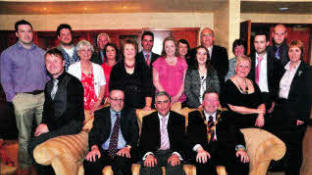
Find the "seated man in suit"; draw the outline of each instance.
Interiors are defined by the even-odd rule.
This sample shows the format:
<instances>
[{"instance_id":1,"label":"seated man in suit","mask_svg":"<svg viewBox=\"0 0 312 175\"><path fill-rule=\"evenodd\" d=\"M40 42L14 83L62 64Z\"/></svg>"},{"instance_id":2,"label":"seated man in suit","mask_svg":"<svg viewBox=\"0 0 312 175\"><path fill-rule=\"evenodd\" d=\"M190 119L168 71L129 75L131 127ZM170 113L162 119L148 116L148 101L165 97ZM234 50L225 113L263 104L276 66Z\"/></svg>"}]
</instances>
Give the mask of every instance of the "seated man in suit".
<instances>
[{"instance_id":1,"label":"seated man in suit","mask_svg":"<svg viewBox=\"0 0 312 175\"><path fill-rule=\"evenodd\" d=\"M94 118L93 127L89 134L89 144L90 152L88 153L84 162L84 166L86 175L102 175L102 169L107 165L111 165L114 175L131 175L131 165L135 159L135 149L137 145L139 134L138 124L136 115L135 110L130 108L124 107L124 92L121 90L114 89L110 91L108 100L110 104L110 106L97 111L94 114Z\"/></svg>"},{"instance_id":2,"label":"seated man in suit","mask_svg":"<svg viewBox=\"0 0 312 175\"><path fill-rule=\"evenodd\" d=\"M37 145L42 143L51 138L56 137L62 135L66 135L75 134L81 131L83 124L84 119L83 100L83 95L84 91L81 82L76 78L64 71L65 61L62 52L56 48L47 51L45 55L45 62L47 70L52 78L46 85L44 90L45 100L43 108L42 122L36 129L34 135L35 137L31 139L28 148L30 155L33 156L33 151ZM53 171L51 167L36 165L38 175L45 174L53 174Z\"/></svg>"},{"instance_id":3,"label":"seated man in suit","mask_svg":"<svg viewBox=\"0 0 312 175\"><path fill-rule=\"evenodd\" d=\"M216 109L220 106L217 91L207 90L203 96L203 111L196 111L189 113L189 121L187 131L188 140L190 143L191 151L190 153L191 159L196 163L197 175L212 174L216 175L216 165L222 165L226 166L227 173L230 175L248 175L248 165L249 159L247 153L246 153L244 137L238 128L234 127L231 123L236 121L230 116L221 116L221 112Z\"/></svg>"},{"instance_id":4,"label":"seated man in suit","mask_svg":"<svg viewBox=\"0 0 312 175\"><path fill-rule=\"evenodd\" d=\"M185 139L185 121L184 117L170 110L171 104L171 97L165 92L159 92L155 94L155 106L157 111L143 118L141 138L140 141L140 151L142 151L143 161L140 172L141 175L162 175L161 165L166 167L166 174L171 175L182 175L184 174L182 162L183 158Z\"/></svg>"}]
</instances>

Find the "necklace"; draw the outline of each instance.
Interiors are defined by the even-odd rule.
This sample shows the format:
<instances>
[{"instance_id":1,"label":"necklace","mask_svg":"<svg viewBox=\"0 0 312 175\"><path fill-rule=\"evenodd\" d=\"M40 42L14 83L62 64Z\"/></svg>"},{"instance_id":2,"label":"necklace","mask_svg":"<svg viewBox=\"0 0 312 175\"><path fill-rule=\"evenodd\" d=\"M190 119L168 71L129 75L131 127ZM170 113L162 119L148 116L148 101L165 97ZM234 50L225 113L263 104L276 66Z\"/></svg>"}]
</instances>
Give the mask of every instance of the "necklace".
<instances>
[{"instance_id":1,"label":"necklace","mask_svg":"<svg viewBox=\"0 0 312 175\"><path fill-rule=\"evenodd\" d=\"M241 82L240 84L238 80L237 79L239 90L244 94L248 94L248 89L249 91L248 87L246 78L245 80L244 78L245 88L244 90L241 86Z\"/></svg>"}]
</instances>

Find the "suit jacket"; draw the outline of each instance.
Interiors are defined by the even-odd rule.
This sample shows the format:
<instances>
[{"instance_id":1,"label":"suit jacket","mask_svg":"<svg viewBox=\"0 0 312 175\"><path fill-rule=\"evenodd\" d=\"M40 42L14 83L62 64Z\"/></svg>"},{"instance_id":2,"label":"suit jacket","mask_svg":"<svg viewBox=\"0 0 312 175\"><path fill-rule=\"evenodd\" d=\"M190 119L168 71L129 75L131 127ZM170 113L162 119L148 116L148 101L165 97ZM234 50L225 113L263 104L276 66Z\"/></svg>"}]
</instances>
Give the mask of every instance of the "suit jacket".
<instances>
[{"instance_id":1,"label":"suit jacket","mask_svg":"<svg viewBox=\"0 0 312 175\"><path fill-rule=\"evenodd\" d=\"M160 121L158 116L158 112L153 112L153 113L143 118L142 129L141 135L140 144L139 144L142 156L148 152L154 152L158 150L159 150L161 141L160 126ZM172 111L170 111L168 123L167 127L168 131L168 135L170 144L170 150L173 152L177 152L183 157L184 153L185 137L185 120L184 116L181 115Z\"/></svg>"},{"instance_id":2,"label":"suit jacket","mask_svg":"<svg viewBox=\"0 0 312 175\"><path fill-rule=\"evenodd\" d=\"M142 50L141 52L140 52L136 55L136 59L140 61L141 63L142 61L148 66L146 63L145 58ZM153 62L159 57L161 56L157 54L152 52L150 65L152 65Z\"/></svg>"},{"instance_id":3,"label":"suit jacket","mask_svg":"<svg viewBox=\"0 0 312 175\"><path fill-rule=\"evenodd\" d=\"M185 79L185 87L184 91L187 97L187 102L186 100L187 106L188 106L192 108L196 108L200 106L200 100L199 102L201 83L201 79L198 70L196 69L189 68L187 71ZM209 67L207 71L206 84L206 89L211 89L211 88L217 91L218 93L220 90L220 86L218 76L215 70L211 67Z\"/></svg>"},{"instance_id":4,"label":"suit jacket","mask_svg":"<svg viewBox=\"0 0 312 175\"><path fill-rule=\"evenodd\" d=\"M244 145L245 147L245 142L244 137L240 130L236 127L232 123L234 119L232 116L228 115L224 115L219 111L217 111L217 115L221 114L221 116L216 126L216 132L217 140L214 142L218 142L218 148L222 149L226 149L235 150L235 146L238 145ZM187 130L187 139L189 143L189 148L188 150L193 152L193 148L196 144L200 144L204 149L210 151L208 146L212 143L211 141L208 145L207 128L205 123L204 123L206 119L203 111L194 111L190 113L189 114L189 118Z\"/></svg>"},{"instance_id":5,"label":"suit jacket","mask_svg":"<svg viewBox=\"0 0 312 175\"><path fill-rule=\"evenodd\" d=\"M270 101L268 101L266 100L267 105L273 101L275 101L278 96L279 84L280 79L282 74L281 75L282 70L282 66L279 61L274 58L268 51L267 53L267 76L269 93L270 97ZM248 77L249 78L255 82L256 70L255 72L256 66L256 57L255 59L256 53L254 53L250 55L251 59L251 69L249 74Z\"/></svg>"},{"instance_id":6,"label":"suit jacket","mask_svg":"<svg viewBox=\"0 0 312 175\"><path fill-rule=\"evenodd\" d=\"M312 98L312 72L311 67L302 61L301 62L299 66L291 84L289 93L286 105L283 109L285 109L284 113L291 117L292 118L290 119L307 121L309 118L311 108Z\"/></svg>"},{"instance_id":7,"label":"suit jacket","mask_svg":"<svg viewBox=\"0 0 312 175\"><path fill-rule=\"evenodd\" d=\"M90 149L93 145L97 145L100 150L102 146L105 142L106 142L110 135L111 131L111 120L110 107L107 107L102 109L95 112L94 114L94 118L93 127L90 132L89 135L89 145ZM126 145L130 145L132 148L136 148L139 136L139 132L137 119L136 114L134 109L124 107L122 111L121 110L120 123L121 132L126 142Z\"/></svg>"},{"instance_id":8,"label":"suit jacket","mask_svg":"<svg viewBox=\"0 0 312 175\"><path fill-rule=\"evenodd\" d=\"M101 65L103 64L103 62L100 52L100 50L96 50L98 51L93 52L92 56L90 60L91 62Z\"/></svg>"},{"instance_id":9,"label":"suit jacket","mask_svg":"<svg viewBox=\"0 0 312 175\"><path fill-rule=\"evenodd\" d=\"M288 54L288 46L285 40L281 45L280 44L279 51L280 59L277 58L275 59L279 60L282 65L283 66L284 66L288 63L289 59ZM269 46L268 49L268 53L273 56L275 57L275 53L277 50L277 49L276 45L272 45L274 46Z\"/></svg>"},{"instance_id":10,"label":"suit jacket","mask_svg":"<svg viewBox=\"0 0 312 175\"><path fill-rule=\"evenodd\" d=\"M223 47L215 45L213 45L212 51L211 58L210 58L212 66L215 68L218 74L219 79L220 83L224 83L225 79L225 77L228 71L229 63L227 52L227 50Z\"/></svg>"},{"instance_id":11,"label":"suit jacket","mask_svg":"<svg viewBox=\"0 0 312 175\"><path fill-rule=\"evenodd\" d=\"M65 72L57 78L59 80L58 87L57 91L53 101L51 97L51 93L53 86L53 79L47 82L44 92L45 96L45 100L43 110L43 114L42 123L46 123L50 131L58 130L65 133L72 131L76 131L77 132L81 130L84 119L83 98L84 90L82 84L77 78Z\"/></svg>"}]
</instances>

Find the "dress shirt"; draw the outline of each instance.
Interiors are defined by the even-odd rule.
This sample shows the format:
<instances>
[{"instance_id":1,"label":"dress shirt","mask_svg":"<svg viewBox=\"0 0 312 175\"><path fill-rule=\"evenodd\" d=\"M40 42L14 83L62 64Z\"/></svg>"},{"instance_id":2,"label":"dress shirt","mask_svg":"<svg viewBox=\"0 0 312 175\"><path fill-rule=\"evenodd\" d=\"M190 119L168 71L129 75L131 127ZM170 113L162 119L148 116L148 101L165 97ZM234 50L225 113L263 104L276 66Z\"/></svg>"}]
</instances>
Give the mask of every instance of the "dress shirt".
<instances>
[{"instance_id":1,"label":"dress shirt","mask_svg":"<svg viewBox=\"0 0 312 175\"><path fill-rule=\"evenodd\" d=\"M149 60L151 63L152 53L153 52L148 52L144 51L143 49L143 53L144 57L146 63L147 59L146 61L147 57L146 59L147 52L149 54Z\"/></svg>"},{"instance_id":2,"label":"dress shirt","mask_svg":"<svg viewBox=\"0 0 312 175\"><path fill-rule=\"evenodd\" d=\"M262 93L263 92L269 92L268 86L267 65L267 53L265 53L261 62L261 67L259 81L259 87ZM255 67L257 67L258 63L258 59L257 58L259 56L256 52L256 62L254 63L256 63Z\"/></svg>"},{"instance_id":3,"label":"dress shirt","mask_svg":"<svg viewBox=\"0 0 312 175\"><path fill-rule=\"evenodd\" d=\"M0 67L1 75L1 83L5 92L7 101L11 102L17 93L27 92L31 92L35 90L43 90L47 81L50 79L47 74L45 66L44 53L46 52L34 44L33 43L30 49L24 48L18 41L17 43L2 52L1 57L1 69Z\"/></svg>"},{"instance_id":4,"label":"dress shirt","mask_svg":"<svg viewBox=\"0 0 312 175\"><path fill-rule=\"evenodd\" d=\"M64 48L64 51L71 57L73 57L75 49L74 46L70 49Z\"/></svg>"},{"instance_id":5,"label":"dress shirt","mask_svg":"<svg viewBox=\"0 0 312 175\"><path fill-rule=\"evenodd\" d=\"M291 85L294 77L298 69L301 62L301 60L291 71L290 68L290 60L285 66L285 70L286 70L282 78L281 79L280 84L279 97L282 98L288 99L288 97Z\"/></svg>"},{"instance_id":6,"label":"dress shirt","mask_svg":"<svg viewBox=\"0 0 312 175\"><path fill-rule=\"evenodd\" d=\"M209 59L211 60L213 48L213 46L207 48L209 53Z\"/></svg>"},{"instance_id":7,"label":"dress shirt","mask_svg":"<svg viewBox=\"0 0 312 175\"><path fill-rule=\"evenodd\" d=\"M111 124L111 128L109 137L106 141L102 146L102 147L104 150L108 150L111 136L113 131L113 129L116 119L116 112L111 109L110 110ZM121 131L121 127L119 127L118 140L118 142L117 149L121 149L125 147L126 146L126 142L123 136ZM121 114L119 116L121 121Z\"/></svg>"}]
</instances>

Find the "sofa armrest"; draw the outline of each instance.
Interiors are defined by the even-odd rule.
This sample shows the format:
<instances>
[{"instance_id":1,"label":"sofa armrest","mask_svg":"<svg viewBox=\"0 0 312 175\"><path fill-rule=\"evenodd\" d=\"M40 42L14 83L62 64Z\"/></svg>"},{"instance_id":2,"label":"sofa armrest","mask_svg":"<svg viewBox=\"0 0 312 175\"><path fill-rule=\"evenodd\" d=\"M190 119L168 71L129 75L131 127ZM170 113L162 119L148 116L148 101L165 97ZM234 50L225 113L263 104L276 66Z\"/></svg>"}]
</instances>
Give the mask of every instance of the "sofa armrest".
<instances>
[{"instance_id":1,"label":"sofa armrest","mask_svg":"<svg viewBox=\"0 0 312 175\"><path fill-rule=\"evenodd\" d=\"M244 135L245 140L248 154L250 159L250 175L265 175L266 173L271 160L277 160L281 159L284 155L286 151L286 146L283 141L282 141L278 138L269 132L262 129L254 128L248 128L244 129L240 129Z\"/></svg>"}]
</instances>

